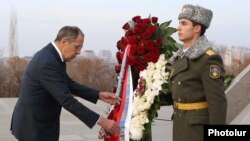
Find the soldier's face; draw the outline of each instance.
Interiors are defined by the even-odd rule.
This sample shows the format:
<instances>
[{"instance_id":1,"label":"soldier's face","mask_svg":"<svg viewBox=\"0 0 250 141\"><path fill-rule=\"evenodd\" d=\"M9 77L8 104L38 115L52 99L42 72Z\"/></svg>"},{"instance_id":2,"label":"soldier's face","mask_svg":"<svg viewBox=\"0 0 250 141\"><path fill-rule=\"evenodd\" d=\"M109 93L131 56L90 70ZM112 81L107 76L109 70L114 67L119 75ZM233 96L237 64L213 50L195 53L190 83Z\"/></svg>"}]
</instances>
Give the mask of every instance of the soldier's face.
<instances>
[{"instance_id":1,"label":"soldier's face","mask_svg":"<svg viewBox=\"0 0 250 141\"><path fill-rule=\"evenodd\" d=\"M64 47L62 49L62 54L65 61L70 61L76 57L76 56L80 54L82 46L83 46L84 39L82 35L78 35L78 36L75 40L71 41L66 40L64 43Z\"/></svg>"},{"instance_id":2,"label":"soldier's face","mask_svg":"<svg viewBox=\"0 0 250 141\"><path fill-rule=\"evenodd\" d=\"M197 26L193 26L193 25L192 21L191 21L187 19L181 19L179 22L179 26L177 28L179 39L181 41L185 43L186 42L190 41L194 39L195 35L197 35Z\"/></svg>"}]
</instances>

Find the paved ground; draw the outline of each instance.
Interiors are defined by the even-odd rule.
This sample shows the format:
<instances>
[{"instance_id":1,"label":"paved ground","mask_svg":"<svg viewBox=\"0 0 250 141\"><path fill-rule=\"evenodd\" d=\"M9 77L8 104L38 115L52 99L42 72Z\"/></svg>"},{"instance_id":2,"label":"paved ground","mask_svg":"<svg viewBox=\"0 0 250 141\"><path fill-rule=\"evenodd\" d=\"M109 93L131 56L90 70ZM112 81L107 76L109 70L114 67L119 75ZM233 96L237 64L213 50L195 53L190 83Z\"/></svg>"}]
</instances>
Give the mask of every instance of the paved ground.
<instances>
[{"instance_id":1,"label":"paved ground","mask_svg":"<svg viewBox=\"0 0 250 141\"><path fill-rule=\"evenodd\" d=\"M98 132L100 128L99 126L96 126L92 129L90 129L86 126L79 120L66 110L63 110L62 113L61 118L60 141L98 141ZM158 141L172 141L172 121L169 121L172 113L172 107L170 106L163 106L159 112L159 116L155 121L152 127L153 140ZM17 100L17 98L0 98L0 141L16 141L16 140L11 134L9 130L10 126L11 115L14 107ZM100 114L104 116L107 111L108 107L105 103L99 102L95 105L80 99L77 99L85 105L89 107Z\"/></svg>"},{"instance_id":2,"label":"paved ground","mask_svg":"<svg viewBox=\"0 0 250 141\"><path fill-rule=\"evenodd\" d=\"M250 102L236 117L230 124L246 124L250 125Z\"/></svg>"}]
</instances>

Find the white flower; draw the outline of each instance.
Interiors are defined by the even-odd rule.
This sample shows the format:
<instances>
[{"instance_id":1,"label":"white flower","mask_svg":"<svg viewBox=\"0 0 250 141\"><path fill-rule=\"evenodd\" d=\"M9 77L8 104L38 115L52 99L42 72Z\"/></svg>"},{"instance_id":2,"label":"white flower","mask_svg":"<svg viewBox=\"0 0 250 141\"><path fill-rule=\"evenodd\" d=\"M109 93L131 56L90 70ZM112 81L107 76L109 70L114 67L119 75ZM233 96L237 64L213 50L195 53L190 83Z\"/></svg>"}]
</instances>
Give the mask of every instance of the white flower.
<instances>
[{"instance_id":1,"label":"white flower","mask_svg":"<svg viewBox=\"0 0 250 141\"><path fill-rule=\"evenodd\" d=\"M155 70L156 68L155 69L155 64L151 62L149 62L147 68L145 69L150 70Z\"/></svg>"},{"instance_id":2,"label":"white flower","mask_svg":"<svg viewBox=\"0 0 250 141\"><path fill-rule=\"evenodd\" d=\"M143 109L149 109L151 105L151 102L150 104L147 100L147 102L143 103Z\"/></svg>"},{"instance_id":3,"label":"white flower","mask_svg":"<svg viewBox=\"0 0 250 141\"><path fill-rule=\"evenodd\" d=\"M142 124L140 127L133 127L133 125L130 125L131 129L130 127L130 138L134 140L140 140L142 138L143 134L143 130L144 128Z\"/></svg>"},{"instance_id":4,"label":"white flower","mask_svg":"<svg viewBox=\"0 0 250 141\"><path fill-rule=\"evenodd\" d=\"M145 70L144 70L140 72L140 77L144 77L146 84L146 88L144 94L143 94L139 96L134 95L133 101L133 105L132 118L130 124L130 138L134 140L140 140L143 136L143 131L145 130L144 125L144 124L149 122L149 120L147 116L148 115L147 113L154 101L155 97L159 95L159 94L162 89L162 84L166 83L168 78L169 74L168 72L165 72L166 68L166 66L165 66L167 62L165 59L164 54L160 55L159 60L155 63L150 62Z\"/></svg>"},{"instance_id":5,"label":"white flower","mask_svg":"<svg viewBox=\"0 0 250 141\"><path fill-rule=\"evenodd\" d=\"M152 104L154 100L155 94L151 93L151 94L147 96L147 101L151 103L149 104Z\"/></svg>"},{"instance_id":6,"label":"white flower","mask_svg":"<svg viewBox=\"0 0 250 141\"><path fill-rule=\"evenodd\" d=\"M146 70L144 70L140 72L140 77L146 78L147 74Z\"/></svg>"},{"instance_id":7,"label":"white flower","mask_svg":"<svg viewBox=\"0 0 250 141\"><path fill-rule=\"evenodd\" d=\"M162 79L162 74L160 72L156 72L153 76L153 79L156 80Z\"/></svg>"}]
</instances>

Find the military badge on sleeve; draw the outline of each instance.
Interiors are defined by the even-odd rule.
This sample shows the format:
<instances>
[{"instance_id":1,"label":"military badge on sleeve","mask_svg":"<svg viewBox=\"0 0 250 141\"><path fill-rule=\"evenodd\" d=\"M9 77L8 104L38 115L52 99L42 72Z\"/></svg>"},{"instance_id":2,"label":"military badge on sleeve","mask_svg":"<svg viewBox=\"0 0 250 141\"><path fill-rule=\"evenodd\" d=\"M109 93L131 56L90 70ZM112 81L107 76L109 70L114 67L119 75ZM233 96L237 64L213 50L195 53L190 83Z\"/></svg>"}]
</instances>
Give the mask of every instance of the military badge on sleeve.
<instances>
[{"instance_id":1,"label":"military badge on sleeve","mask_svg":"<svg viewBox=\"0 0 250 141\"><path fill-rule=\"evenodd\" d=\"M210 77L216 79L214 78L219 78L220 76L220 67L216 65L211 65L210 68L210 74L209 72Z\"/></svg>"}]
</instances>

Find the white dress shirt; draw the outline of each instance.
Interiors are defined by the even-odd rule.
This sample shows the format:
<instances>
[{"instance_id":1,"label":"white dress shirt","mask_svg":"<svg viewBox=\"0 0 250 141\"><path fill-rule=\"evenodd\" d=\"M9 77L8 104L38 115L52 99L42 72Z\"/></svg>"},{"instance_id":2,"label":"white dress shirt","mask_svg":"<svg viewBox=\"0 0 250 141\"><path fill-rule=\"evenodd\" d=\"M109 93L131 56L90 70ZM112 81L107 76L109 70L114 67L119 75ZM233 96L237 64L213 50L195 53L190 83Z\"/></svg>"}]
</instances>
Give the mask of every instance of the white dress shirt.
<instances>
[{"instance_id":1,"label":"white dress shirt","mask_svg":"<svg viewBox=\"0 0 250 141\"><path fill-rule=\"evenodd\" d=\"M62 62L64 62L64 60L61 52L55 43L56 42L51 42L54 47L59 55L61 59Z\"/></svg>"}]
</instances>

